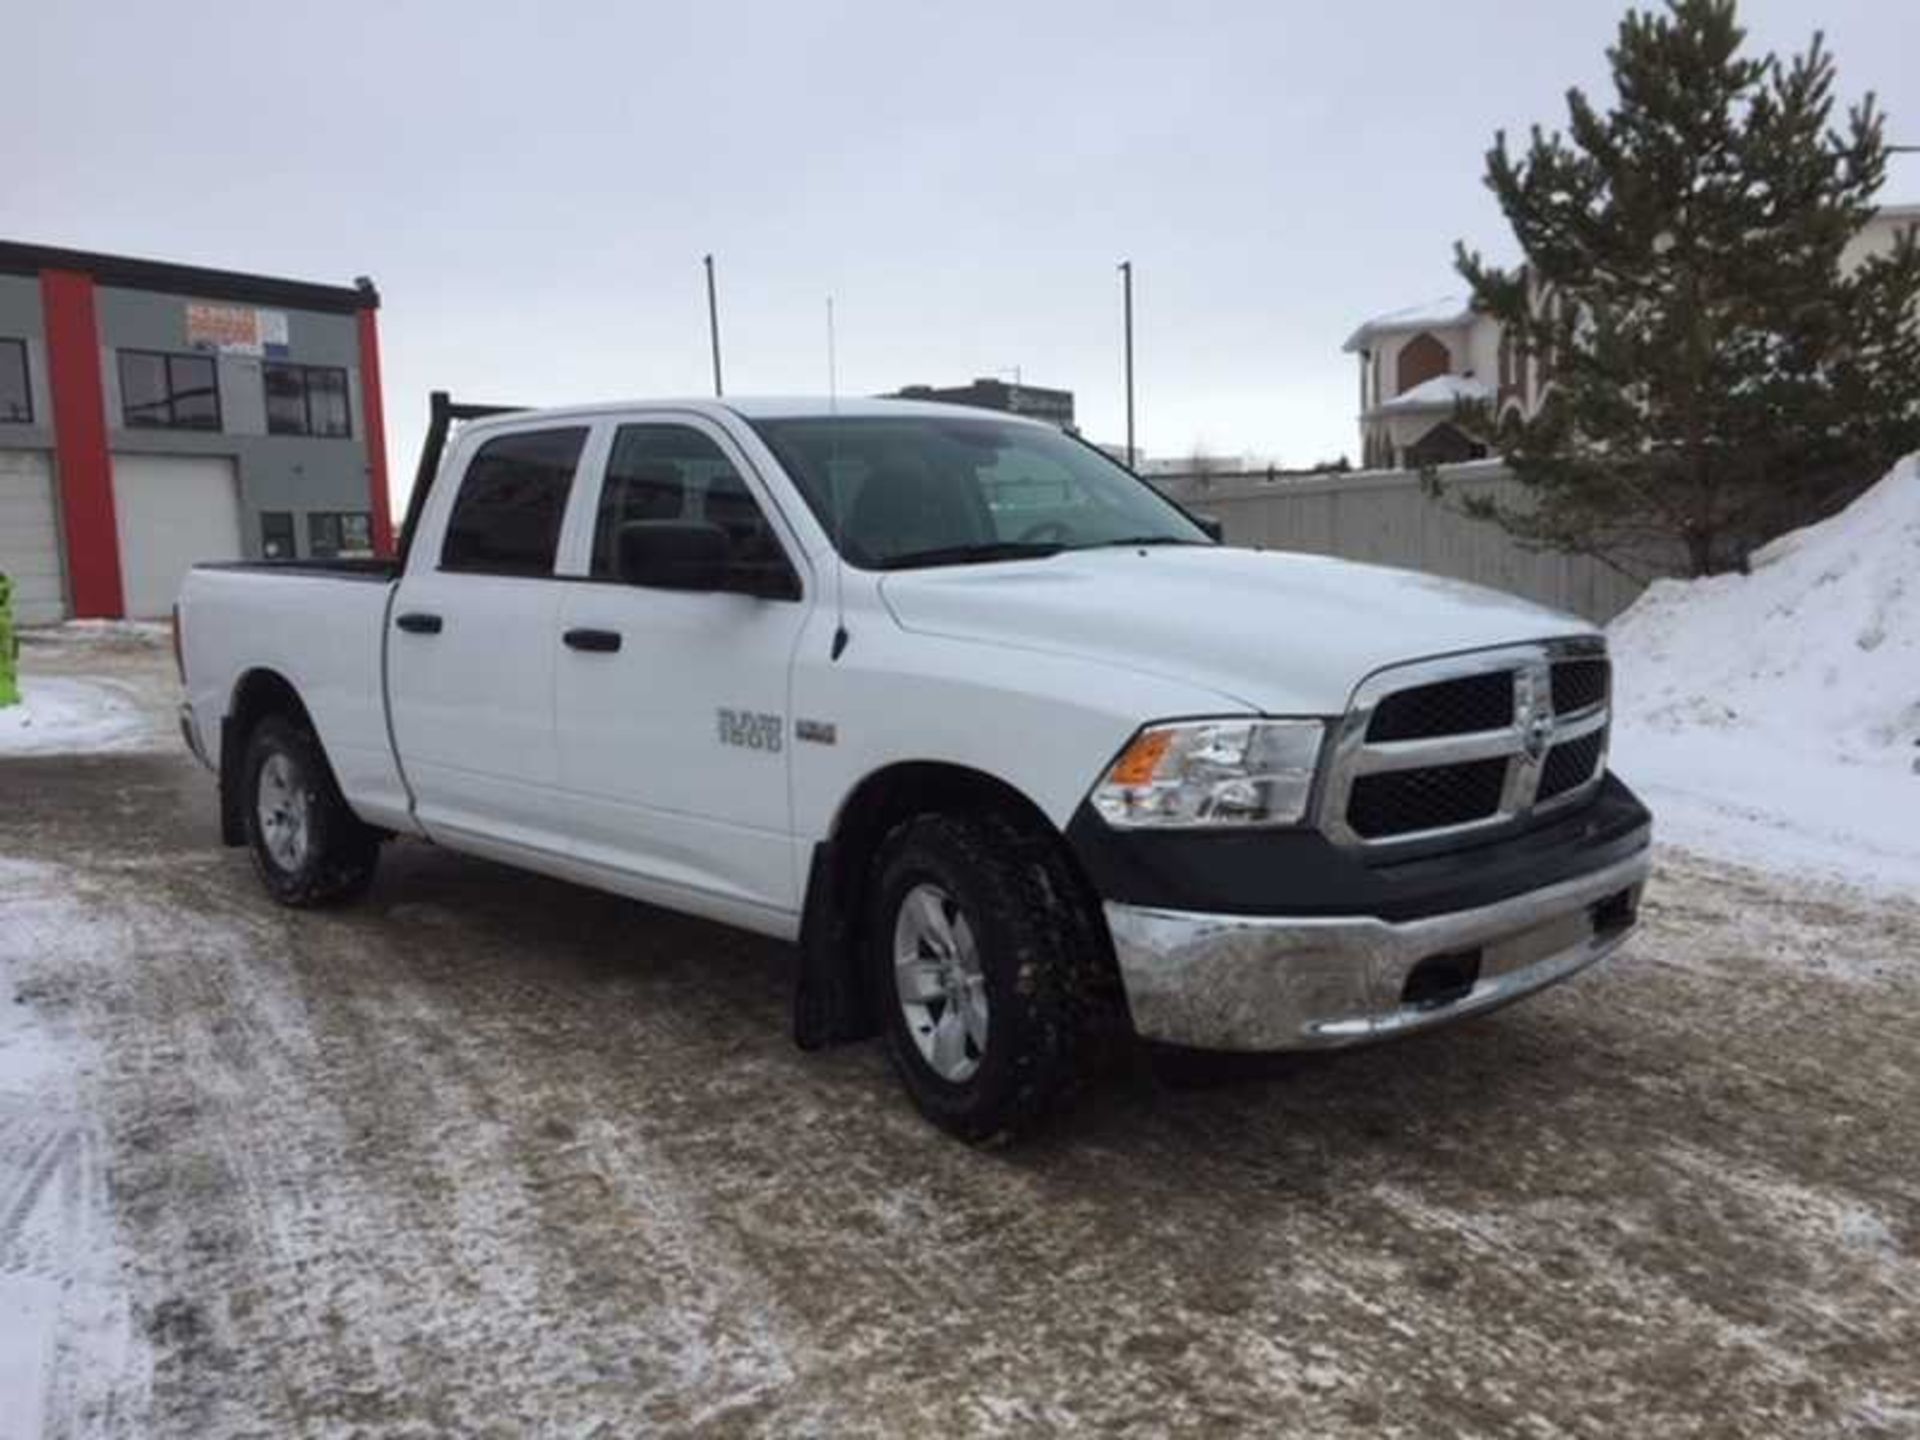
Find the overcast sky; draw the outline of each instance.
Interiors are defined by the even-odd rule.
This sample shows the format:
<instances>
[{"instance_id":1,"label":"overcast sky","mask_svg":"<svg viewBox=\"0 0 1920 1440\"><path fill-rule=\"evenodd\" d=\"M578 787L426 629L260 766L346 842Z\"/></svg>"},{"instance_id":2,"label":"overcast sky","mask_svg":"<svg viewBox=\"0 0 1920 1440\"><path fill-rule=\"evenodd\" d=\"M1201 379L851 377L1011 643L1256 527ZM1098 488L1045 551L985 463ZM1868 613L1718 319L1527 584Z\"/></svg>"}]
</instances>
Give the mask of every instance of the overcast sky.
<instances>
[{"instance_id":1,"label":"overcast sky","mask_svg":"<svg viewBox=\"0 0 1920 1440\"><path fill-rule=\"evenodd\" d=\"M900 3L492 5L20 4L7 30L0 236L343 283L364 272L380 284L390 441L400 476L409 475L428 388L529 403L706 393L710 385L701 254L718 258L727 388L737 394L826 390L825 296L836 297L840 388L849 394L998 374L1074 390L1083 430L1100 441L1124 435L1118 262L1135 262L1139 443L1152 454L1256 452L1299 465L1355 450L1353 362L1338 347L1359 319L1454 291L1452 240L1505 251L1502 221L1481 186L1482 154L1496 128L1560 122L1567 85L1605 90L1605 48L1623 7L1608 0L1337 4ZM1877 90L1901 139L1920 144L1920 27L1912 0L1749 0L1743 11L1755 44L1797 50L1821 26L1839 60L1843 95ZM1903 160L1885 199L1920 201L1920 161Z\"/></svg>"}]
</instances>

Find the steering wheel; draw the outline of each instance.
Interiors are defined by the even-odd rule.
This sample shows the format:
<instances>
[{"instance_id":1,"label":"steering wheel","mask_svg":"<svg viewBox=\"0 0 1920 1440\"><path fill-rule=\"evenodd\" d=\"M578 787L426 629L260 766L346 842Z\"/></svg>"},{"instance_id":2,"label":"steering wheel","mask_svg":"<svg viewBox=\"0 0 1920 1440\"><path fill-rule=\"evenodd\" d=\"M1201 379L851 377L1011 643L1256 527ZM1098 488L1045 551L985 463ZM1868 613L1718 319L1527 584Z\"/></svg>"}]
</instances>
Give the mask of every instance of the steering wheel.
<instances>
[{"instance_id":1,"label":"steering wheel","mask_svg":"<svg viewBox=\"0 0 1920 1440\"><path fill-rule=\"evenodd\" d=\"M1021 544L1064 543L1071 533L1071 527L1061 520L1047 520L1034 523L1018 535L1015 543Z\"/></svg>"}]
</instances>

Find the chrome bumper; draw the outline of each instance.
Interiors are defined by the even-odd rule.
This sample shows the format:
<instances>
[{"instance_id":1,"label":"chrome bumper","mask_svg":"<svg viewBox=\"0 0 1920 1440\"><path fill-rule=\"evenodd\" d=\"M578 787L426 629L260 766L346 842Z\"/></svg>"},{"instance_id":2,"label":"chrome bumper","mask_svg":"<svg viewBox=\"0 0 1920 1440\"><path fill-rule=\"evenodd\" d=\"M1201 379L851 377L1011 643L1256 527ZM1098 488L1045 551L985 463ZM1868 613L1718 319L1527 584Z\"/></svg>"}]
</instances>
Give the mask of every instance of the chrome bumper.
<instances>
[{"instance_id":1,"label":"chrome bumper","mask_svg":"<svg viewBox=\"0 0 1920 1440\"><path fill-rule=\"evenodd\" d=\"M1379 1040L1482 1013L1564 979L1614 951L1629 935L1651 860L1645 849L1602 870L1476 909L1394 923L1371 917L1272 917L1167 911L1108 902L1105 910L1135 1027L1143 1037L1198 1048L1243 1052L1331 1048ZM1452 999L1407 999L1407 978L1427 959L1454 966L1472 980ZM1612 901L1610 912L1596 917L1597 907Z\"/></svg>"}]
</instances>

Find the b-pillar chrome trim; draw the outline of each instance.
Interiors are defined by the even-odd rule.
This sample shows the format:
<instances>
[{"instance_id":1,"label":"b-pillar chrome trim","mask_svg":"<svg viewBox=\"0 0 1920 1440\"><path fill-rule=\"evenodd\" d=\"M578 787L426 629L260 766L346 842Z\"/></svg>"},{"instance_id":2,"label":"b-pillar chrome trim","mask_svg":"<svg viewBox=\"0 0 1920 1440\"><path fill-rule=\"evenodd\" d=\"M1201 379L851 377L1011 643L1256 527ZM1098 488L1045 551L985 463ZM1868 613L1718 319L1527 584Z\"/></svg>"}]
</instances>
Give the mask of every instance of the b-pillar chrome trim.
<instances>
[{"instance_id":1,"label":"b-pillar chrome trim","mask_svg":"<svg viewBox=\"0 0 1920 1440\"><path fill-rule=\"evenodd\" d=\"M1479 908L1396 922L1366 916L1274 917L1169 911L1108 902L1105 912L1135 1029L1145 1038L1204 1049L1266 1051L1334 1048L1379 1040L1483 1013L1566 978L1609 954L1627 938L1650 865L1650 850L1645 848L1598 871ZM1405 1004L1406 977L1424 959L1476 952L1478 972L1468 992L1444 1004ZM1595 908L1624 894L1627 904L1602 927Z\"/></svg>"},{"instance_id":2,"label":"b-pillar chrome trim","mask_svg":"<svg viewBox=\"0 0 1920 1440\"><path fill-rule=\"evenodd\" d=\"M1547 813L1591 796L1603 776L1607 757L1604 741L1592 772L1580 783L1544 801L1536 801L1546 761L1554 747L1607 728L1610 716L1609 699L1561 716L1552 707L1552 666L1559 661L1608 658L1604 642L1597 635L1509 646L1381 669L1360 682L1337 729L1317 814L1320 830L1340 845L1369 850L1468 834L1507 824L1527 815ZM1508 763L1497 812L1462 824L1369 839L1352 829L1347 816L1352 783L1367 774L1505 758ZM1370 742L1366 738L1378 705L1389 696L1410 689L1500 671L1515 673L1515 702L1508 725L1496 729L1422 739Z\"/></svg>"}]
</instances>

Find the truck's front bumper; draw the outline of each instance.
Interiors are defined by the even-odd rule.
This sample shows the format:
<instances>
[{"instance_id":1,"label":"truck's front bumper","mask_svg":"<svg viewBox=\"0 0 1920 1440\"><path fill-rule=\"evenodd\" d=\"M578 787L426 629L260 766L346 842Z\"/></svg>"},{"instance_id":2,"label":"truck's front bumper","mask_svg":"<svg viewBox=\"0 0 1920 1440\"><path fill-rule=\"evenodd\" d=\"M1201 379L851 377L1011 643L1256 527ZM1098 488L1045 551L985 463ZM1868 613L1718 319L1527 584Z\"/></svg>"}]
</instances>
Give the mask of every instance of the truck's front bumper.
<instances>
[{"instance_id":1,"label":"truck's front bumper","mask_svg":"<svg viewBox=\"0 0 1920 1440\"><path fill-rule=\"evenodd\" d=\"M1598 870L1474 908L1395 921L1369 916L1277 916L1194 912L1107 901L1105 911L1134 1024L1142 1037L1197 1048L1240 1051L1273 1051L1338 1047L1379 1040L1479 1014L1566 978L1616 949L1632 929L1651 854L1643 848Z\"/></svg>"}]
</instances>

